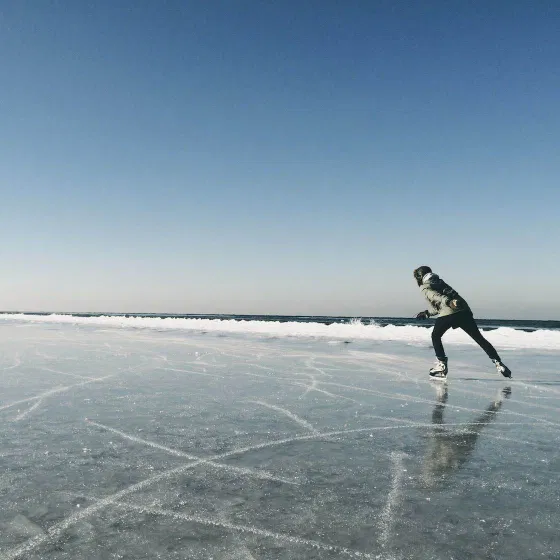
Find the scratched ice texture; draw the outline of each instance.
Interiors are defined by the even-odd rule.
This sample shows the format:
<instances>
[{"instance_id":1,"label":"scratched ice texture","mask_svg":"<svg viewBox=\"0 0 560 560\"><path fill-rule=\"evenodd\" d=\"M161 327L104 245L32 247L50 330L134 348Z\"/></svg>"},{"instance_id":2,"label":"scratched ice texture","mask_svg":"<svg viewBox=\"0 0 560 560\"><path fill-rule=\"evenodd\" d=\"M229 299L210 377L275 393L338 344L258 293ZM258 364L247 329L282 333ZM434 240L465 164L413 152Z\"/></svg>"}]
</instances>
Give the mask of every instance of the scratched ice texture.
<instances>
[{"instance_id":1,"label":"scratched ice texture","mask_svg":"<svg viewBox=\"0 0 560 560\"><path fill-rule=\"evenodd\" d=\"M474 346L449 346L450 372L447 384L426 378L432 360L428 330L425 344L360 341L347 344L340 340L210 334L65 324L38 324L10 321L0 324L0 559L283 559L515 559L560 558L560 351L509 348L501 354L515 374L512 381L500 377L484 354Z\"/></svg>"}]
</instances>

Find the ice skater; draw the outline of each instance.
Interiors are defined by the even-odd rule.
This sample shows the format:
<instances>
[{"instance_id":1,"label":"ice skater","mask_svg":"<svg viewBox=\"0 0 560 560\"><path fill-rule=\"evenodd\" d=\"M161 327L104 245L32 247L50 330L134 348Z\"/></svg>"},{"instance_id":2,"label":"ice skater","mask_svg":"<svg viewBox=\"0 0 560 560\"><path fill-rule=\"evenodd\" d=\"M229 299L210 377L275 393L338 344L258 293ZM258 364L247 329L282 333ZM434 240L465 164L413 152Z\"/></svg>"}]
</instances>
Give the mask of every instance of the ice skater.
<instances>
[{"instance_id":1,"label":"ice skater","mask_svg":"<svg viewBox=\"0 0 560 560\"><path fill-rule=\"evenodd\" d=\"M416 319L426 319L430 317L439 316L436 320L432 334L432 341L437 360L436 365L430 369L430 376L434 378L446 378L448 371L448 361L441 341L442 337L449 328L460 328L470 336L486 353L494 363L498 372L505 377L511 378L511 370L503 364L497 352L490 342L484 338L476 323L471 310L467 303L458 293L435 274L434 274L429 266L422 266L414 270L414 277L429 303L429 309L416 314Z\"/></svg>"}]
</instances>

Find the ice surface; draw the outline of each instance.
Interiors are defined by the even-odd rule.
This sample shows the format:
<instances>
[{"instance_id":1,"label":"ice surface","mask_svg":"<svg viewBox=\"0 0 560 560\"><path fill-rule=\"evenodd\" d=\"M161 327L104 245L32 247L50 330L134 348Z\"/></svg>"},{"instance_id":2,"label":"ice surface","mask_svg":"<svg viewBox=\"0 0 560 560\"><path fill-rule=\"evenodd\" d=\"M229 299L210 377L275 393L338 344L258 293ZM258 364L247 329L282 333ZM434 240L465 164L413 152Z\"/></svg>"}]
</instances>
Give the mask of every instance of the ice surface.
<instances>
[{"instance_id":1,"label":"ice surface","mask_svg":"<svg viewBox=\"0 0 560 560\"><path fill-rule=\"evenodd\" d=\"M559 351L496 346L515 375L512 381L501 378L479 348L463 344L449 345L450 371L448 383L427 380L427 370L433 360L428 331L412 344L365 339L348 345L328 339L264 338L249 334L224 335L72 323L12 320L0 323L0 524L0 560L16 559L289 559L377 558L382 559L559 559L560 541L560 416Z\"/></svg>"}]
</instances>

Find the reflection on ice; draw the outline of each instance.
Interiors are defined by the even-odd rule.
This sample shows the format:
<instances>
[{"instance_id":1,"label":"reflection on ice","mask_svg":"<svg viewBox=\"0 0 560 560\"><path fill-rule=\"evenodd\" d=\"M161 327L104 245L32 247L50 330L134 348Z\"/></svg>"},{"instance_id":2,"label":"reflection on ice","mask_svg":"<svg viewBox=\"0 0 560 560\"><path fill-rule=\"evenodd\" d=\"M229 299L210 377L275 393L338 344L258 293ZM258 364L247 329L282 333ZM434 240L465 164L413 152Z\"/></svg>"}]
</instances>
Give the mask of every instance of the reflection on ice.
<instances>
[{"instance_id":1,"label":"reflection on ice","mask_svg":"<svg viewBox=\"0 0 560 560\"><path fill-rule=\"evenodd\" d=\"M446 383L437 386L437 401L432 414L432 421L434 425L434 429L428 432L430 441L429 449L424 460L423 479L428 486L435 486L443 480L449 481L446 476L461 468L473 453L476 443L483 429L497 418L497 412L501 409L504 398L508 398L511 394L511 387L504 387L493 401L487 407L485 411L471 422L459 428L446 428L444 421L444 414L445 406L448 400L448 387Z\"/></svg>"}]
</instances>

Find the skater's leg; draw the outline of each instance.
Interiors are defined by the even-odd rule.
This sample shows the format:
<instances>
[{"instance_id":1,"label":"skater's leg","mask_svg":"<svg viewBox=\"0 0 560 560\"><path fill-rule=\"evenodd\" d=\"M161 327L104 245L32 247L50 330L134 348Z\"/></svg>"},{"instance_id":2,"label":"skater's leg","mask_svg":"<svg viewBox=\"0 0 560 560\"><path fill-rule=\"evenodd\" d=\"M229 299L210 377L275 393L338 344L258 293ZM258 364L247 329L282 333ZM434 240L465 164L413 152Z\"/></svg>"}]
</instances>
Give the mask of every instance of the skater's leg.
<instances>
[{"instance_id":1,"label":"skater's leg","mask_svg":"<svg viewBox=\"0 0 560 560\"><path fill-rule=\"evenodd\" d=\"M444 349L442 342L442 337L452 325L452 316L445 316L437 319L435 323L434 328L432 332L432 342L435 353L438 360L444 361L446 357Z\"/></svg>"},{"instance_id":2,"label":"skater's leg","mask_svg":"<svg viewBox=\"0 0 560 560\"><path fill-rule=\"evenodd\" d=\"M439 426L443 425L443 415L448 398L448 394L447 387L445 386L438 385L438 394L437 399L438 403L435 407L432 414L432 424L438 425L438 429L440 429ZM441 392L439 391L441 388Z\"/></svg>"},{"instance_id":3,"label":"skater's leg","mask_svg":"<svg viewBox=\"0 0 560 560\"><path fill-rule=\"evenodd\" d=\"M487 354L490 359L501 361L497 352L491 343L483 336L476 323L473 316L469 314L465 314L465 316L461 318L460 328L470 336Z\"/></svg>"}]
</instances>

